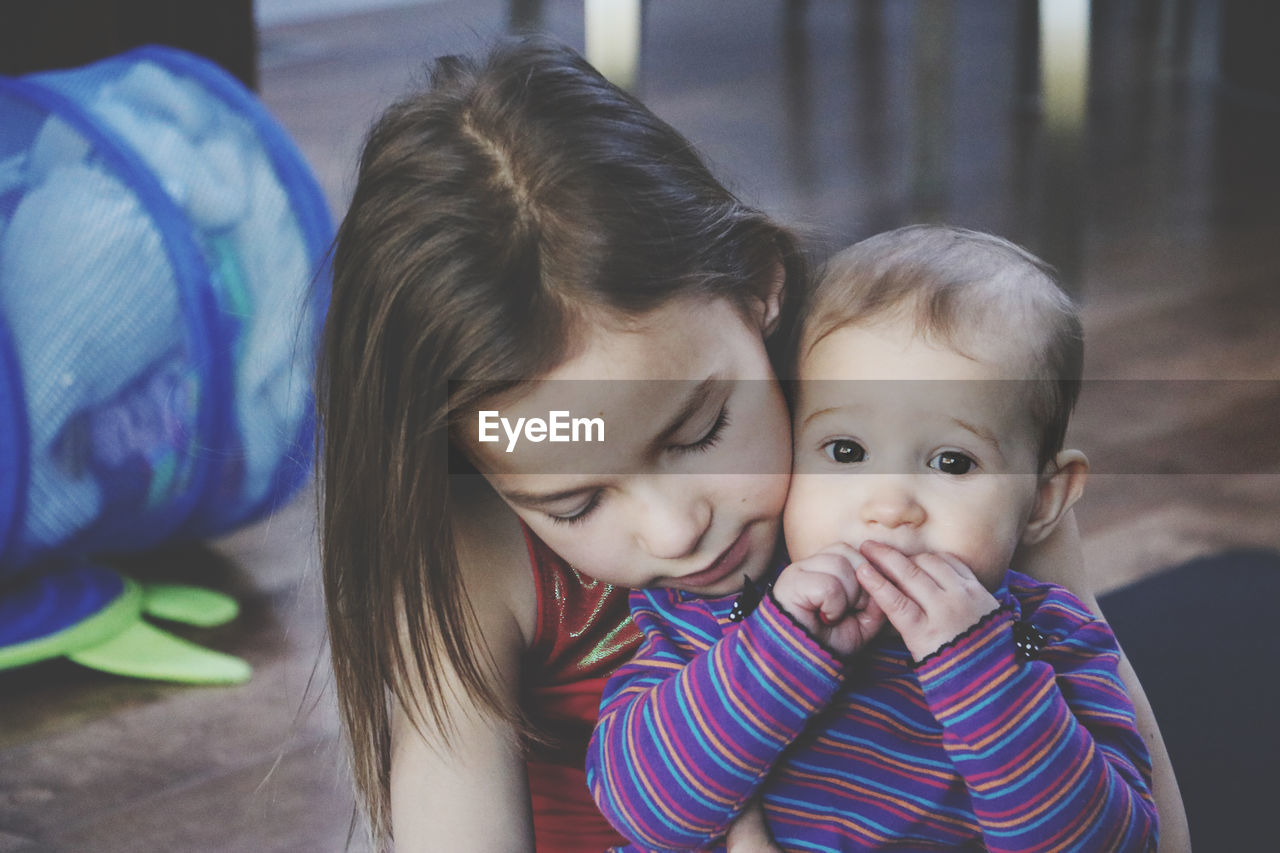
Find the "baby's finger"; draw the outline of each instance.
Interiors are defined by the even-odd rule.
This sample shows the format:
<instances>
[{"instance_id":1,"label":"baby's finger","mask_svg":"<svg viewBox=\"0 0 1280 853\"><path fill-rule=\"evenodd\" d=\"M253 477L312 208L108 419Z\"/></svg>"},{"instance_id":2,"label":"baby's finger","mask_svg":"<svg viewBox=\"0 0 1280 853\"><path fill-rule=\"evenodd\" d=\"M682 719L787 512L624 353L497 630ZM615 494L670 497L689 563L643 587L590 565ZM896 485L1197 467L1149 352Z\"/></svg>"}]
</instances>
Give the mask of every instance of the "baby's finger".
<instances>
[{"instance_id":1,"label":"baby's finger","mask_svg":"<svg viewBox=\"0 0 1280 853\"><path fill-rule=\"evenodd\" d=\"M866 560L855 547L845 542L836 542L822 550L819 554L833 554L844 558L851 566L855 567Z\"/></svg>"},{"instance_id":2,"label":"baby's finger","mask_svg":"<svg viewBox=\"0 0 1280 853\"><path fill-rule=\"evenodd\" d=\"M871 637L877 634L887 620L887 616L879 603L870 594L864 585L860 585L860 594L863 600L855 603L856 617L865 637Z\"/></svg>"},{"instance_id":3,"label":"baby's finger","mask_svg":"<svg viewBox=\"0 0 1280 853\"><path fill-rule=\"evenodd\" d=\"M844 543L837 543L815 554L802 562L803 567L809 571L831 575L842 585L848 602L851 606L859 598L859 586L856 576L855 567L866 560L853 547Z\"/></svg>"},{"instance_id":4,"label":"baby's finger","mask_svg":"<svg viewBox=\"0 0 1280 853\"><path fill-rule=\"evenodd\" d=\"M808 573L814 599L818 603L817 614L820 622L826 626L834 625L844 617L851 603L841 578L825 573L814 572Z\"/></svg>"},{"instance_id":5,"label":"baby's finger","mask_svg":"<svg viewBox=\"0 0 1280 853\"><path fill-rule=\"evenodd\" d=\"M872 540L866 540L860 548L861 553L887 577L893 580L904 592L909 592L914 598L928 597L941 589L939 583L913 560L894 548Z\"/></svg>"},{"instance_id":6,"label":"baby's finger","mask_svg":"<svg viewBox=\"0 0 1280 853\"><path fill-rule=\"evenodd\" d=\"M957 556L948 552L941 552L936 555L948 564L948 565L961 579L977 582L977 578L970 567Z\"/></svg>"},{"instance_id":7,"label":"baby's finger","mask_svg":"<svg viewBox=\"0 0 1280 853\"><path fill-rule=\"evenodd\" d=\"M917 555L913 558L920 569L930 576L942 590L952 589L963 585L965 581L973 578L972 572L967 572L968 578L959 571L954 564L945 559L943 555L931 552L924 552ZM965 568L961 562L960 567Z\"/></svg>"},{"instance_id":8,"label":"baby's finger","mask_svg":"<svg viewBox=\"0 0 1280 853\"><path fill-rule=\"evenodd\" d=\"M871 562L860 564L857 570L858 577L862 585L881 612L901 633L905 627L912 626L924 616L924 612L917 602L906 594L888 577L877 569Z\"/></svg>"},{"instance_id":9,"label":"baby's finger","mask_svg":"<svg viewBox=\"0 0 1280 853\"><path fill-rule=\"evenodd\" d=\"M787 568L774 584L773 597L782 608L812 631L819 627L809 621L815 619L822 624L829 624L839 620L847 608L849 602L843 585L837 577L825 572L808 570L805 565L797 563Z\"/></svg>"}]
</instances>

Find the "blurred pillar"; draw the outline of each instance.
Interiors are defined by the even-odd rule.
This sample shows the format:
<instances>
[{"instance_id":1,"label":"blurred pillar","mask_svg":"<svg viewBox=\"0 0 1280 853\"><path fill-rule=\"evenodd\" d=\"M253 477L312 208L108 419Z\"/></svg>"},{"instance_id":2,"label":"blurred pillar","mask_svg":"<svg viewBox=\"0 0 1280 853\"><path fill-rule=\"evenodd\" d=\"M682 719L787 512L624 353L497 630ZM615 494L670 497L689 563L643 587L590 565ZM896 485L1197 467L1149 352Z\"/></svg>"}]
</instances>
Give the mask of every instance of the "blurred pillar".
<instances>
[{"instance_id":1,"label":"blurred pillar","mask_svg":"<svg viewBox=\"0 0 1280 853\"><path fill-rule=\"evenodd\" d=\"M1221 18L1219 64L1222 81L1229 92L1256 104L1280 110L1280 3L1249 0L1221 0Z\"/></svg>"},{"instance_id":2,"label":"blurred pillar","mask_svg":"<svg viewBox=\"0 0 1280 853\"><path fill-rule=\"evenodd\" d=\"M1018 0L1017 7L1012 104L1015 120L1012 127L1012 137L1010 170L1015 214L1013 221L1016 225L1006 236L1039 252L1044 252L1039 242L1042 229L1041 215L1043 208L1041 170L1041 90L1039 0Z\"/></svg>"},{"instance_id":3,"label":"blurred pillar","mask_svg":"<svg viewBox=\"0 0 1280 853\"><path fill-rule=\"evenodd\" d=\"M1213 105L1212 148L1212 226L1220 232L1223 264L1237 265L1241 231L1252 223L1274 223L1280 220L1280 85L1280 48L1268 41L1280 38L1278 6L1269 2L1265 8L1224 0L1219 19L1218 59L1222 97L1216 98Z\"/></svg>"},{"instance_id":4,"label":"blurred pillar","mask_svg":"<svg viewBox=\"0 0 1280 853\"><path fill-rule=\"evenodd\" d=\"M642 0L585 0L584 8L585 38L585 56L592 65L614 84L633 92L638 84L643 10Z\"/></svg>"},{"instance_id":5,"label":"blurred pillar","mask_svg":"<svg viewBox=\"0 0 1280 853\"><path fill-rule=\"evenodd\" d=\"M948 192L947 154L951 128L950 115L951 44L953 39L952 10L950 0L920 0L915 6L914 32L915 52L913 67L914 101L915 105L914 128L913 184L912 188L913 218L919 221L940 221L945 217Z\"/></svg>"},{"instance_id":6,"label":"blurred pillar","mask_svg":"<svg viewBox=\"0 0 1280 853\"><path fill-rule=\"evenodd\" d=\"M1039 116L1041 107L1040 32L1039 0L1018 0L1016 16L1015 75L1015 109L1022 115Z\"/></svg>"},{"instance_id":7,"label":"blurred pillar","mask_svg":"<svg viewBox=\"0 0 1280 853\"><path fill-rule=\"evenodd\" d=\"M1078 293L1083 262L1083 224L1085 193L1088 177L1085 154L1086 113L1089 85L1089 44L1090 0L1042 0L1039 12L1042 101L1046 142L1045 247L1042 251L1048 261L1060 269L1064 289L1074 294Z\"/></svg>"},{"instance_id":8,"label":"blurred pillar","mask_svg":"<svg viewBox=\"0 0 1280 853\"><path fill-rule=\"evenodd\" d=\"M1193 11L1192 0L1166 0L1167 7L1159 22L1159 35L1160 49L1167 67L1178 69L1184 68L1188 59L1191 45Z\"/></svg>"},{"instance_id":9,"label":"blurred pillar","mask_svg":"<svg viewBox=\"0 0 1280 853\"><path fill-rule=\"evenodd\" d=\"M803 199L807 202L812 201L816 193L817 185L812 146L812 140L815 130L813 124L809 58L810 52L805 23L808 0L786 0L783 12L783 43L787 153L788 165Z\"/></svg>"},{"instance_id":10,"label":"blurred pillar","mask_svg":"<svg viewBox=\"0 0 1280 853\"><path fill-rule=\"evenodd\" d=\"M872 233L897 227L907 221L910 211L901 209L896 193L885 192L882 187L892 173L893 161L890 139L890 118L892 101L888 94L887 67L891 51L887 39L883 0L861 0L853 6L855 15L851 33L850 54L852 58L853 80L847 113L850 121L849 138L855 142L848 150L851 175L866 174L869 179L858 189L866 195L864 203L866 212L865 233Z\"/></svg>"},{"instance_id":11,"label":"blurred pillar","mask_svg":"<svg viewBox=\"0 0 1280 853\"><path fill-rule=\"evenodd\" d=\"M542 0L510 0L508 16L508 31L514 33L529 33L536 32L542 29L543 21L543 5Z\"/></svg>"}]
</instances>

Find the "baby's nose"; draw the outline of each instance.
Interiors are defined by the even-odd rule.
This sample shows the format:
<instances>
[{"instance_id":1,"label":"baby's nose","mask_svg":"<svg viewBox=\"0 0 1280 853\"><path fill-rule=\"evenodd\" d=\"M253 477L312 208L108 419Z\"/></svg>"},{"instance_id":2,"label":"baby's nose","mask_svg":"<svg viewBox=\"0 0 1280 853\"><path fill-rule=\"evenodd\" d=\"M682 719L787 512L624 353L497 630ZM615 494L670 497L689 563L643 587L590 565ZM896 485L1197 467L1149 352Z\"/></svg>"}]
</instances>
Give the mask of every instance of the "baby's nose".
<instances>
[{"instance_id":1,"label":"baby's nose","mask_svg":"<svg viewBox=\"0 0 1280 853\"><path fill-rule=\"evenodd\" d=\"M885 475L869 474L864 476L875 479L870 485L869 493L862 507L861 518L866 525L888 528L894 528L902 526L919 526L925 519L924 509L918 501L910 484L900 477Z\"/></svg>"}]
</instances>

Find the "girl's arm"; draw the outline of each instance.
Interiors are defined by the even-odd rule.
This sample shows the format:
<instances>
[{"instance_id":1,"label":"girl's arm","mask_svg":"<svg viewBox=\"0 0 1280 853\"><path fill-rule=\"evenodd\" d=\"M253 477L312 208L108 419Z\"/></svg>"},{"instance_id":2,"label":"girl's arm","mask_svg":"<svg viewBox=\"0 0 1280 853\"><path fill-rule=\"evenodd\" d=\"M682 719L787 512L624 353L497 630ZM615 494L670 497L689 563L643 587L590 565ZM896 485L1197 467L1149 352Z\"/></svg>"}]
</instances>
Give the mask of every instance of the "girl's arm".
<instances>
[{"instance_id":1,"label":"girl's arm","mask_svg":"<svg viewBox=\"0 0 1280 853\"><path fill-rule=\"evenodd\" d=\"M722 837L762 783L779 755L801 733L809 719L831 699L840 683L841 664L785 615L769 597L738 628L721 638L721 626L705 601L681 601L678 594L660 589L632 592L632 613L645 638L637 657L617 671L606 687L599 720L588 750L587 778L594 799L615 828L641 846L669 849L696 849Z\"/></svg>"},{"instance_id":2,"label":"girl's arm","mask_svg":"<svg viewBox=\"0 0 1280 853\"><path fill-rule=\"evenodd\" d=\"M766 822L762 805L757 800L752 802L742 811L729 828L726 837L726 853L784 853L774 840Z\"/></svg>"},{"instance_id":3,"label":"girl's arm","mask_svg":"<svg viewBox=\"0 0 1280 853\"><path fill-rule=\"evenodd\" d=\"M1173 767L1153 710L1135 671L1122 650L1118 673L1136 711L1138 728L1151 754L1153 773L1153 792L1159 813L1160 827L1159 853L1191 853L1191 844L1185 809ZM1068 512L1051 536L1036 547L1018 555L1015 562L1022 570L1038 579L1058 584L1067 588L1086 604L1095 615L1104 618L1084 565L1082 544L1074 512Z\"/></svg>"},{"instance_id":4,"label":"girl's arm","mask_svg":"<svg viewBox=\"0 0 1280 853\"><path fill-rule=\"evenodd\" d=\"M519 737L513 728L471 700L457 679L445 677L450 689L451 728L444 730L422 719L415 728L407 708L395 707L392 727L391 802L395 849L401 853L467 850L531 852L535 849L524 758ZM455 525L464 582L494 665L492 675L511 702L517 701L521 659L536 616L536 600L524 542L515 518L501 505L483 499L458 515L463 521Z\"/></svg>"}]
</instances>

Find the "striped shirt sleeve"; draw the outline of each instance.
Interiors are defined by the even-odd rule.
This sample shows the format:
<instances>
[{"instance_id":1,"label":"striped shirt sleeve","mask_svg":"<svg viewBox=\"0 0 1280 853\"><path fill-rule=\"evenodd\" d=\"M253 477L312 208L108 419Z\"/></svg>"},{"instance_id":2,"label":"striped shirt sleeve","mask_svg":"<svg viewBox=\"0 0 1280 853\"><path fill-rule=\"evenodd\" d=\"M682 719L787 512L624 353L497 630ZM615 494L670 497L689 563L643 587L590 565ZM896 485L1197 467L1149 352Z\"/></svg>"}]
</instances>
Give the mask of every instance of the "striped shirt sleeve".
<instances>
[{"instance_id":1,"label":"striped shirt sleeve","mask_svg":"<svg viewBox=\"0 0 1280 853\"><path fill-rule=\"evenodd\" d=\"M1035 661L1021 661L1013 641L1014 614L1006 605L918 667L917 674L931 710L943 728L943 745L966 784L990 851L1141 851L1154 850L1157 833L1156 809L1150 788L1150 758L1136 727L1135 714L1117 673L1121 653L1107 624L1090 617L1079 604L1079 616L1064 636L1056 636ZM1061 599L1044 603L1038 612L1053 620L1052 608L1074 608Z\"/></svg>"},{"instance_id":2,"label":"striped shirt sleeve","mask_svg":"<svg viewBox=\"0 0 1280 853\"><path fill-rule=\"evenodd\" d=\"M595 801L615 828L642 848L695 850L720 838L757 789L786 747L799 735L811 717L831 700L841 682L841 663L800 629L768 596L748 619L726 632L705 603L665 589L632 592L632 615L645 636L637 656L618 670L605 688L600 716L588 750L587 780Z\"/></svg>"}]
</instances>

